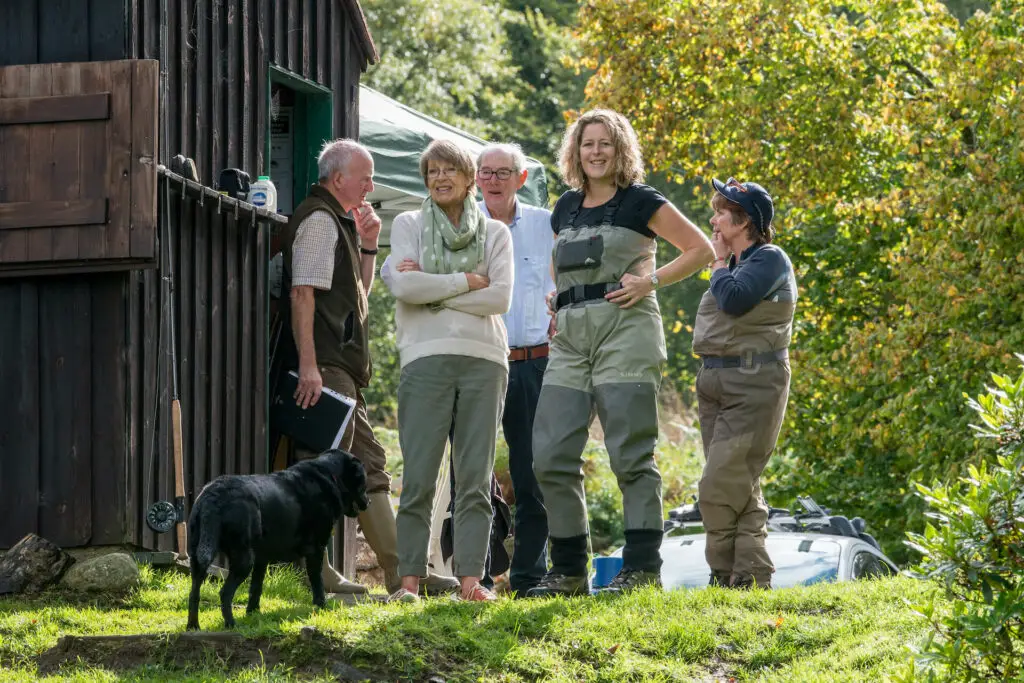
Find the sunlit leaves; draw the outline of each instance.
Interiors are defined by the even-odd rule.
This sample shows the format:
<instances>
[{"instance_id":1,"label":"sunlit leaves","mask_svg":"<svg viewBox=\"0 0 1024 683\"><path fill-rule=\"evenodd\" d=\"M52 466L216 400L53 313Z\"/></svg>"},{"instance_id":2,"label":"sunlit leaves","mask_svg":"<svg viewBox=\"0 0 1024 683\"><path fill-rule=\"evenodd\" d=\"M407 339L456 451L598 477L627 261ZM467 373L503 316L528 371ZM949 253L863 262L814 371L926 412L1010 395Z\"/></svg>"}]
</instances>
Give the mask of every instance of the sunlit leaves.
<instances>
[{"instance_id":1,"label":"sunlit leaves","mask_svg":"<svg viewBox=\"0 0 1024 683\"><path fill-rule=\"evenodd\" d=\"M597 70L586 91L593 103L615 107L631 117L654 169L670 169L688 179L734 176L761 181L777 198L779 242L792 257L801 287L795 327L793 387L783 445L789 457L777 460L769 493L781 500L805 492L866 516L886 540L898 542L906 525L920 524L920 506L908 481L953 476L973 451L966 429L968 418L958 392L1011 362L1011 350L1024 348L1024 141L1024 4L1020 0L998 3L961 27L940 3L931 0L855 1L838 5L820 0L586 0L581 13L586 64Z\"/></svg>"}]
</instances>

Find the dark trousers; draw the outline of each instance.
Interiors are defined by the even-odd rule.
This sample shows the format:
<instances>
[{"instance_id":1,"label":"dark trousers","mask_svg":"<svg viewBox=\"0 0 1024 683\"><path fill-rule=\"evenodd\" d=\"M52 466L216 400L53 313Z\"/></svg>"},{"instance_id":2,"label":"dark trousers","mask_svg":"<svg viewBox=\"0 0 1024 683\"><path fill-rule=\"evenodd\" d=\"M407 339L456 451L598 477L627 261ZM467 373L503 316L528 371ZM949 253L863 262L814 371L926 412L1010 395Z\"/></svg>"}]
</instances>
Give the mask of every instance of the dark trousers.
<instances>
[{"instance_id":1,"label":"dark trousers","mask_svg":"<svg viewBox=\"0 0 1024 683\"><path fill-rule=\"evenodd\" d=\"M514 528L514 548L510 570L510 587L513 591L524 592L538 583L547 571L547 553L548 523L542 495L533 468L532 434L535 414L548 358L540 358L509 363L509 377L502 423L504 435L508 446L510 472L515 499Z\"/></svg>"}]
</instances>

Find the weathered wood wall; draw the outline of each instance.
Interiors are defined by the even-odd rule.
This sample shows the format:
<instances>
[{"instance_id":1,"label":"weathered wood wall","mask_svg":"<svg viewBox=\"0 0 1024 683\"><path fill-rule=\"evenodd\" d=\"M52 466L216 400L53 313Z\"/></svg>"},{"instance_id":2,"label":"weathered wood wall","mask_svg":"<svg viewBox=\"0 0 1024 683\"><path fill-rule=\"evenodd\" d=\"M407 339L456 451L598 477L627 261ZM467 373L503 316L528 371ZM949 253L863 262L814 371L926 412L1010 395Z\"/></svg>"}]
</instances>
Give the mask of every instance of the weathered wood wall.
<instances>
[{"instance_id":1,"label":"weathered wood wall","mask_svg":"<svg viewBox=\"0 0 1024 683\"><path fill-rule=\"evenodd\" d=\"M174 550L174 534L156 535L145 525L144 514L153 501L174 499L170 420L172 381L169 359L170 337L164 306L170 300L175 314L179 396L183 414L183 441L186 494L190 502L206 483L220 474L266 472L269 464L266 446L267 313L269 222L248 212L223 211L217 201L183 194L173 181L170 206L173 270L162 265L159 271L137 271L128 289L129 357L133 358L128 384L130 451L137 455L128 462L128 540L144 547Z\"/></svg>"},{"instance_id":2,"label":"weathered wood wall","mask_svg":"<svg viewBox=\"0 0 1024 683\"><path fill-rule=\"evenodd\" d=\"M154 536L143 523L149 503L173 498L169 430L170 370L167 329L161 318L161 270L0 280L0 547L9 546L28 531L37 531L65 546L126 542L169 550L174 535ZM159 147L161 164L179 152L196 160L202 183L212 185L220 168L239 167L255 175L266 172L270 64L333 90L334 135L357 135L358 78L375 54L356 0L0 0L0 65L140 58L159 59L169 95L160 112L170 131ZM171 194L170 225L175 256L175 293L181 397L185 413L186 485L191 500L206 481L220 473L266 469L266 315L269 230L261 222L219 212L213 204Z\"/></svg>"},{"instance_id":3,"label":"weathered wood wall","mask_svg":"<svg viewBox=\"0 0 1024 683\"><path fill-rule=\"evenodd\" d=\"M165 65L170 98L167 113L169 128L167 151L172 155L180 153L195 159L201 182L213 186L220 168L241 168L254 177L267 173L265 146L269 112L269 67L270 63L334 92L334 135L352 137L358 134L358 81L369 57L352 26L353 11L358 11L357 3L337 0L164 0L167 13L167 59ZM128 57L161 59L160 28L161 0L131 0L128 5Z\"/></svg>"}]
</instances>

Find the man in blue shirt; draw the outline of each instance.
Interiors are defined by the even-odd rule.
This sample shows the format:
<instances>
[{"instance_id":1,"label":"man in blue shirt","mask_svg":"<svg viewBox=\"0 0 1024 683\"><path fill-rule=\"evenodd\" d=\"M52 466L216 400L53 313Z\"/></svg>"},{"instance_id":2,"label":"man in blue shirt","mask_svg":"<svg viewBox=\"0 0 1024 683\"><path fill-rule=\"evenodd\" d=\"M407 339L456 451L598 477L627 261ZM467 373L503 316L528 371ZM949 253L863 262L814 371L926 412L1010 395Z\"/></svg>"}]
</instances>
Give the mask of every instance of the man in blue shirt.
<instances>
[{"instance_id":1,"label":"man in blue shirt","mask_svg":"<svg viewBox=\"0 0 1024 683\"><path fill-rule=\"evenodd\" d=\"M549 210L524 204L516 199L516 193L527 180L526 158L517 144L495 144L486 146L478 156L476 182L484 197L480 205L485 214L508 225L512 236L514 257L514 282L511 307L504 317L510 350L508 385L502 422L509 453L509 465L515 499L514 548L510 571L510 588L522 597L541 580L547 569L546 545L548 534L548 523L541 493L533 471L532 433L535 413L547 362L550 318L544 296L555 288L551 273L552 236Z\"/></svg>"}]
</instances>

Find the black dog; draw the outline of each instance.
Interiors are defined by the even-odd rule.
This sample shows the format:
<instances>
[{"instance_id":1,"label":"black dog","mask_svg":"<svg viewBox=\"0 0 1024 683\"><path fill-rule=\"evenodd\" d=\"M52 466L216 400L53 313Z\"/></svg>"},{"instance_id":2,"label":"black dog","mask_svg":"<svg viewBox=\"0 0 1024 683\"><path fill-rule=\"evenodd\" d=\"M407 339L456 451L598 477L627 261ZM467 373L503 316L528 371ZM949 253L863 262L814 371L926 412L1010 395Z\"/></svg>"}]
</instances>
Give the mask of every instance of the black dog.
<instances>
[{"instance_id":1,"label":"black dog","mask_svg":"<svg viewBox=\"0 0 1024 683\"><path fill-rule=\"evenodd\" d=\"M269 563L304 559L315 605L324 606L326 599L321 576L323 557L332 529L341 515L355 517L368 506L365 468L352 454L339 450L330 450L315 459L300 462L285 470L266 475L226 475L218 477L203 488L192 509L188 523L189 549L192 583L189 600L187 630L199 630L198 614L200 589L217 552L225 553L229 563L229 574L220 592L221 608L226 628L233 628L232 601L237 588L253 572L246 614L258 611L266 571Z\"/></svg>"}]
</instances>

